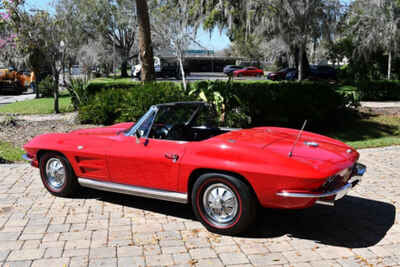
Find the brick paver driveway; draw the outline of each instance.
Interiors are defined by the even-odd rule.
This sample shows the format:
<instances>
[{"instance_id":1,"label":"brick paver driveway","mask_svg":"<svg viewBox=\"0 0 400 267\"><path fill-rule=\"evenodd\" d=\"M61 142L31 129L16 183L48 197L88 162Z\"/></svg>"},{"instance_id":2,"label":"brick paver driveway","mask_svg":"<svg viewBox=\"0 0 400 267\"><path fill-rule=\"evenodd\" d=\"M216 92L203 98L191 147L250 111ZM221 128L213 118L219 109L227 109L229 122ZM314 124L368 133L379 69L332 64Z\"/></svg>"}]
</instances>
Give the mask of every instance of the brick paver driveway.
<instances>
[{"instance_id":1,"label":"brick paver driveway","mask_svg":"<svg viewBox=\"0 0 400 267\"><path fill-rule=\"evenodd\" d=\"M153 266L161 265L208 266L270 266L400 266L400 218L396 211L400 205L400 146L381 149L361 150L361 162L368 164L368 171L362 183L348 196L337 202L336 208L320 206L301 211L282 211L262 210L257 224L249 234L238 237L221 236L209 233L194 218L189 206L116 194L83 190L82 196L74 199L53 198L42 186L37 169L31 168L28 164L0 166L0 266L43 266L47 267L80 266Z\"/></svg>"}]
</instances>

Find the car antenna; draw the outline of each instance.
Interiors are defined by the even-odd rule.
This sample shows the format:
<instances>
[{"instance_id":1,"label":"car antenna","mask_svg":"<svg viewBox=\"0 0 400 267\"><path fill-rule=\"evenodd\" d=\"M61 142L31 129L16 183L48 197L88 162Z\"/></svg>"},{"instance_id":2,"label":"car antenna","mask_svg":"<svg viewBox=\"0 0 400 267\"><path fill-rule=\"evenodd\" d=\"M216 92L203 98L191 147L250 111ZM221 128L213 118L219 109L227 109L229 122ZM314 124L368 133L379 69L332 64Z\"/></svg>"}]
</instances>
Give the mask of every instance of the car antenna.
<instances>
[{"instance_id":1,"label":"car antenna","mask_svg":"<svg viewBox=\"0 0 400 267\"><path fill-rule=\"evenodd\" d=\"M294 149L298 142L298 141L300 138L302 134L307 123L307 120L305 120L301 129L297 136L297 137L294 144L293 145L291 150L288 155L290 159L291 156L292 157Z\"/></svg>"}]
</instances>

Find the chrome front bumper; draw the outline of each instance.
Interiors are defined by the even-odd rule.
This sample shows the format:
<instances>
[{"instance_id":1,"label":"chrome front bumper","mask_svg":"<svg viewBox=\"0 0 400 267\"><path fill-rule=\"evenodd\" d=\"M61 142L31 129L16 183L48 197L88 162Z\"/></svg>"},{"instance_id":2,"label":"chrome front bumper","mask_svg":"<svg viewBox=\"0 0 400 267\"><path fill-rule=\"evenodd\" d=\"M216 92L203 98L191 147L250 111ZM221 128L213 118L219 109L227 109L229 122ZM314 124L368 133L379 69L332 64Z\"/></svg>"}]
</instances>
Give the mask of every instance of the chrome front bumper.
<instances>
[{"instance_id":1,"label":"chrome front bumper","mask_svg":"<svg viewBox=\"0 0 400 267\"><path fill-rule=\"evenodd\" d=\"M353 169L352 177L348 180L347 184L337 189L330 191L317 193L298 193L285 191L281 191L276 194L281 197L298 198L318 198L317 203L322 204L333 205L333 201L343 198L348 192L348 191L358 184L361 180L361 176L366 172L366 166L357 162ZM319 200L322 198L326 198L334 196L336 197L331 200Z\"/></svg>"},{"instance_id":2,"label":"chrome front bumper","mask_svg":"<svg viewBox=\"0 0 400 267\"><path fill-rule=\"evenodd\" d=\"M22 159L27 160L25 161L32 162L33 160L33 159L29 157L28 156L27 154L23 154L22 157Z\"/></svg>"}]
</instances>

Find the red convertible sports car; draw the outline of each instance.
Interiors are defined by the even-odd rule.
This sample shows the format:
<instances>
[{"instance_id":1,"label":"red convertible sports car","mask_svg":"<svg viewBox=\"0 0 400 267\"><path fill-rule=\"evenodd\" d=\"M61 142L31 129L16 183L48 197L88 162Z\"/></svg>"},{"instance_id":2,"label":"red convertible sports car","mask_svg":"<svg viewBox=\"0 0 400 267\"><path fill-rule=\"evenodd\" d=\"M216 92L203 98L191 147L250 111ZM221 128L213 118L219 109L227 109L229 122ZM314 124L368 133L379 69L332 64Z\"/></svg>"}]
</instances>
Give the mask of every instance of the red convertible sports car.
<instances>
[{"instance_id":1,"label":"red convertible sports car","mask_svg":"<svg viewBox=\"0 0 400 267\"><path fill-rule=\"evenodd\" d=\"M265 127L246 129L234 129L219 127L217 118L209 105L203 102L179 102L152 106L144 116L136 123L123 123L101 128L79 130L66 133L39 135L24 146L26 152L25 159L31 161L32 166L39 168L43 184L50 193L57 196L69 196L79 191L80 186L109 191L182 203L190 203L198 219L211 231L224 234L234 234L244 231L254 222L258 205L269 208L292 209L303 209L318 203L332 205L358 183L366 169L364 165L357 163L359 155L354 149L336 140L309 132L283 128Z\"/></svg>"}]
</instances>

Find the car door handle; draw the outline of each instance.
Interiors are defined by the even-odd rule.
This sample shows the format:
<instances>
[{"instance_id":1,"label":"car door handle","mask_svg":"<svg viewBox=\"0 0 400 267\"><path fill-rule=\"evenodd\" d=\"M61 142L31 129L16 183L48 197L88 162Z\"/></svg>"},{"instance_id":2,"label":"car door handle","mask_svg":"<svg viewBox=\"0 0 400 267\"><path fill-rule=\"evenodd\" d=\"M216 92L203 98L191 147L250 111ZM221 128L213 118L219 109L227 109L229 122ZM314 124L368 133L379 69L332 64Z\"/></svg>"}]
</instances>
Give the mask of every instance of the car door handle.
<instances>
[{"instance_id":1,"label":"car door handle","mask_svg":"<svg viewBox=\"0 0 400 267\"><path fill-rule=\"evenodd\" d=\"M180 158L179 157L177 154L167 153L166 152L165 156L168 160L169 159L173 160L173 162L178 162L176 161Z\"/></svg>"}]
</instances>

